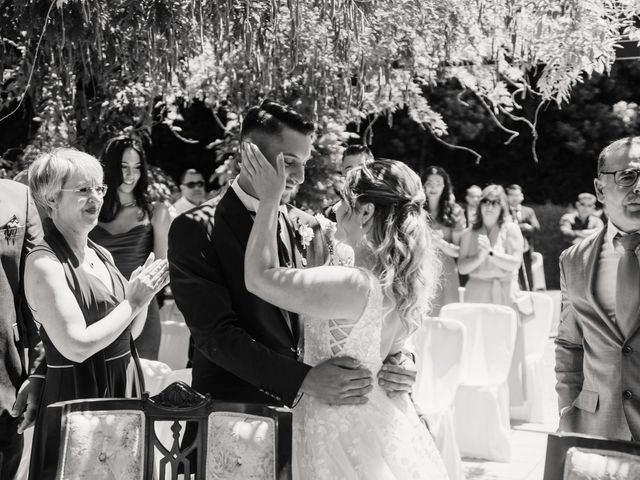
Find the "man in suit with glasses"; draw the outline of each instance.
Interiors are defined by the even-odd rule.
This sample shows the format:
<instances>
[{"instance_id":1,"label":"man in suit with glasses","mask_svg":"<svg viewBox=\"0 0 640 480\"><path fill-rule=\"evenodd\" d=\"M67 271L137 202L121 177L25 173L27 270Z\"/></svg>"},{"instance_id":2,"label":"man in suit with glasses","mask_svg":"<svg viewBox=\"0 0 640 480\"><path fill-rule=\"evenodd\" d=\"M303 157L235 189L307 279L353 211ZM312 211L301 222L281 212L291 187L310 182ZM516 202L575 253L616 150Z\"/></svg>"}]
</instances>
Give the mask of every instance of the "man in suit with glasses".
<instances>
[{"instance_id":1,"label":"man in suit with glasses","mask_svg":"<svg viewBox=\"0 0 640 480\"><path fill-rule=\"evenodd\" d=\"M196 169L190 168L183 173L180 180L180 188L182 195L172 206L172 216L177 216L202 204L206 198L205 183L204 176Z\"/></svg>"},{"instance_id":2,"label":"man in suit with glasses","mask_svg":"<svg viewBox=\"0 0 640 480\"><path fill-rule=\"evenodd\" d=\"M597 177L594 181L597 199L606 206L609 216L607 226L562 253L560 260L562 299L562 311L556 344L556 375L560 414L560 431L575 432L617 439L640 441L640 264L638 258L640 239L640 136L618 139L603 150L598 159Z\"/></svg>"},{"instance_id":3,"label":"man in suit with glasses","mask_svg":"<svg viewBox=\"0 0 640 480\"><path fill-rule=\"evenodd\" d=\"M532 254L534 251L534 234L541 229L537 217L533 208L522 205L524 198L522 187L517 184L511 184L505 188L509 206L509 212L513 221L518 224L524 239L523 258L523 264L519 271L519 279L520 287L524 290L533 290L531 266L532 262Z\"/></svg>"}]
</instances>

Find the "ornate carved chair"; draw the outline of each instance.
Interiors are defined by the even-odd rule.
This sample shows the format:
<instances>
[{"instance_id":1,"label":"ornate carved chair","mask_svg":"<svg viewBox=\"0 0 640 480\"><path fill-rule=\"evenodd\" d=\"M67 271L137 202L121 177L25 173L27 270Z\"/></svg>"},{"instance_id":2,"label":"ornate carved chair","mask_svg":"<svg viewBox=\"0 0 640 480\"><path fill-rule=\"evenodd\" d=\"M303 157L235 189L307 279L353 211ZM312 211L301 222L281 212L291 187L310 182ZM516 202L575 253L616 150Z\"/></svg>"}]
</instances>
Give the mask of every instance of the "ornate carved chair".
<instances>
[{"instance_id":1,"label":"ornate carved chair","mask_svg":"<svg viewBox=\"0 0 640 480\"><path fill-rule=\"evenodd\" d=\"M46 428L58 433L58 444L45 446L48 451L35 452L33 478L63 480L92 479L170 480L185 479L238 479L281 480L290 478L291 440L291 413L285 409L256 404L218 402L198 393L182 382L175 382L153 398L146 394L140 399L95 399L56 403L48 407ZM195 439L188 444L182 440L184 425L191 422L195 424ZM171 422L172 438L158 438L158 427L163 422Z\"/></svg>"}]
</instances>

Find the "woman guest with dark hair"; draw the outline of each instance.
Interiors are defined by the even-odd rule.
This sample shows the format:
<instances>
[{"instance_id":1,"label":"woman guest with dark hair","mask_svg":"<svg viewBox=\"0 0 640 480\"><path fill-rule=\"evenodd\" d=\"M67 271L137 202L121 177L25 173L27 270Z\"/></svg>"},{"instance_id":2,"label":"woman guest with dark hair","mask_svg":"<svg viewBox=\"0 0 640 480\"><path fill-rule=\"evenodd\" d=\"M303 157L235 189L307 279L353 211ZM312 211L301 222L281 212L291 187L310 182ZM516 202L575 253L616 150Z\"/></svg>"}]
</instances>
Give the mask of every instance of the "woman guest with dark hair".
<instances>
[{"instance_id":1,"label":"woman guest with dark hair","mask_svg":"<svg viewBox=\"0 0 640 480\"><path fill-rule=\"evenodd\" d=\"M442 277L437 295L433 302L432 315L437 317L441 307L449 303L457 302L459 298L458 290L460 286L456 259L459 254L459 243L461 235L465 227L464 210L452 200L453 187L449 176L445 170L436 166L431 166L426 169L424 186L426 197L426 207L429 213L431 221L431 226L434 231L435 244L440 253L443 269Z\"/></svg>"},{"instance_id":2,"label":"woman guest with dark hair","mask_svg":"<svg viewBox=\"0 0 640 480\"><path fill-rule=\"evenodd\" d=\"M168 232L171 220L168 208L160 202L150 202L147 195L147 166L142 145L136 140L125 137L116 137L107 143L101 157L101 161L105 175L105 182L108 187L99 217L99 223L90 234L90 238L110 252L120 272L126 277L153 252L158 259L166 258L167 252ZM144 329L135 343L142 358L157 360L161 336L161 329L158 302L154 298L149 305L148 314Z\"/></svg>"},{"instance_id":3,"label":"woman guest with dark hair","mask_svg":"<svg viewBox=\"0 0 640 480\"><path fill-rule=\"evenodd\" d=\"M130 339L142 332L149 302L168 281L168 266L166 260L154 260L152 255L142 258L127 281L116 268L109 252L88 239L88 234L96 224L107 186L103 184L103 171L97 159L76 150L66 148L55 150L38 158L30 168L30 187L36 201L48 213L44 221L44 241L33 249L27 258L25 266L25 295L35 320L41 325L40 334L44 347L47 366L35 434L32 458L36 461L45 445L46 464L55 466L58 453L56 442L60 432L43 431L46 407L56 402L92 398L124 397L126 389L126 370L131 358ZM56 472L44 472L37 480L54 478Z\"/></svg>"},{"instance_id":4,"label":"woman guest with dark hair","mask_svg":"<svg viewBox=\"0 0 640 480\"><path fill-rule=\"evenodd\" d=\"M504 189L497 185L489 185L483 189L475 222L472 226L464 231L461 239L458 264L460 273L469 275L469 280L466 285L465 302L478 303L487 303L514 306L515 295L519 291L517 274L522 260L523 238L518 225L510 220L506 195Z\"/></svg>"}]
</instances>

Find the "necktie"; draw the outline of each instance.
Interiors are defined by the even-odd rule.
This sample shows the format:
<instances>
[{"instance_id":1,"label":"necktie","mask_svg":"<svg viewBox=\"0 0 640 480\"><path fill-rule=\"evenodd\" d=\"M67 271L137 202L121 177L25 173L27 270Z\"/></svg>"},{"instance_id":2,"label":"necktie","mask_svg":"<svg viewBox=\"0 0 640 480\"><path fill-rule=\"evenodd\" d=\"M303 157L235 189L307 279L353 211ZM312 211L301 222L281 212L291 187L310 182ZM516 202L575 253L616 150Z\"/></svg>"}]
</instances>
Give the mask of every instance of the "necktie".
<instances>
[{"instance_id":1,"label":"necktie","mask_svg":"<svg viewBox=\"0 0 640 480\"><path fill-rule=\"evenodd\" d=\"M638 287L640 280L640 266L636 253L636 249L640 243L640 233L636 233L620 237L619 241L624 248L624 253L619 261L617 271L616 298L616 320L620 329L627 339L634 329L638 316L638 309L640 306L640 292Z\"/></svg>"},{"instance_id":2,"label":"necktie","mask_svg":"<svg viewBox=\"0 0 640 480\"><path fill-rule=\"evenodd\" d=\"M281 266L290 268L294 266L292 262L292 253L289 247L290 241L289 232L283 212L279 211L278 214L278 240L280 263Z\"/></svg>"},{"instance_id":3,"label":"necktie","mask_svg":"<svg viewBox=\"0 0 640 480\"><path fill-rule=\"evenodd\" d=\"M295 267L292 257L293 253L290 249L291 239L289 230L284 212L279 211L278 216L278 251L280 266L291 268ZM301 322L299 316L295 313L282 310L283 313L291 329L295 341L297 345L292 350L296 351L296 355L300 358L302 349Z\"/></svg>"}]
</instances>

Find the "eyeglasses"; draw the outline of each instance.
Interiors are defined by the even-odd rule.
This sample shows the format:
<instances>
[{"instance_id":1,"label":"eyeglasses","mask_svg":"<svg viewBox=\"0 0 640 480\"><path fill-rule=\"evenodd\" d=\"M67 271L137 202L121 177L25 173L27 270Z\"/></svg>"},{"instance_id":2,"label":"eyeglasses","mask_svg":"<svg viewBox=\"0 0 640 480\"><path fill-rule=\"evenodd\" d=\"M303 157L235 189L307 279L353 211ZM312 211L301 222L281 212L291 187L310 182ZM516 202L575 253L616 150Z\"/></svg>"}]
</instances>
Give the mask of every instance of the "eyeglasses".
<instances>
[{"instance_id":1,"label":"eyeglasses","mask_svg":"<svg viewBox=\"0 0 640 480\"><path fill-rule=\"evenodd\" d=\"M72 189L59 189L62 191L68 191L78 193L83 196L88 197L93 191L98 197L103 198L108 190L108 186L103 184L103 185L94 186L80 187Z\"/></svg>"},{"instance_id":2,"label":"eyeglasses","mask_svg":"<svg viewBox=\"0 0 640 480\"><path fill-rule=\"evenodd\" d=\"M592 203L587 204L582 202L578 202L577 205L581 207L590 208L594 208L595 206L595 204L590 204Z\"/></svg>"},{"instance_id":3,"label":"eyeglasses","mask_svg":"<svg viewBox=\"0 0 640 480\"><path fill-rule=\"evenodd\" d=\"M203 188L205 184L204 181L192 181L194 182L189 182L183 183L183 185L190 189L197 188Z\"/></svg>"},{"instance_id":4,"label":"eyeglasses","mask_svg":"<svg viewBox=\"0 0 640 480\"><path fill-rule=\"evenodd\" d=\"M486 199L487 198L480 200L480 205L484 205L488 206L497 207L501 206L501 204L500 200L494 200Z\"/></svg>"},{"instance_id":5,"label":"eyeglasses","mask_svg":"<svg viewBox=\"0 0 640 480\"><path fill-rule=\"evenodd\" d=\"M632 169L618 170L619 171L600 172L600 174L605 175L613 175L615 183L620 186L627 187L634 185L637 181L638 177L640 174L640 169L630 168Z\"/></svg>"}]
</instances>

